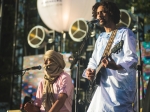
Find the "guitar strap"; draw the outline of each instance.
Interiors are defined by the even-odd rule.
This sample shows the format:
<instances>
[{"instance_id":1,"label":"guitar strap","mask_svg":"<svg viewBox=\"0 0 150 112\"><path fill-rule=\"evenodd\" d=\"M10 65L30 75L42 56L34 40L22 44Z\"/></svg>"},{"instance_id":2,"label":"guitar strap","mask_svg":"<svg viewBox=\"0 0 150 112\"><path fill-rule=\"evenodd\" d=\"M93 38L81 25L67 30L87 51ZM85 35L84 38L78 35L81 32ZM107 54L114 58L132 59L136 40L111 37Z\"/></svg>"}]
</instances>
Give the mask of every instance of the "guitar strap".
<instances>
[{"instance_id":1,"label":"guitar strap","mask_svg":"<svg viewBox=\"0 0 150 112\"><path fill-rule=\"evenodd\" d=\"M114 29L109 39L106 47L102 56L102 57L107 56L108 56L109 51L110 53L110 49L111 47L117 32L117 28L115 31ZM99 71L99 69L96 69L96 75ZM100 62L101 62L100 60L98 67L100 66Z\"/></svg>"},{"instance_id":2,"label":"guitar strap","mask_svg":"<svg viewBox=\"0 0 150 112\"><path fill-rule=\"evenodd\" d=\"M117 28L116 30L113 30L111 35L109 39L106 47L102 56L102 57L107 56L108 56L108 54L111 50L110 49L111 47L117 32ZM96 78L96 84L100 85L99 84L100 78L100 75L97 75L99 71L101 68L101 63L100 65L101 61L100 61L98 66L95 72L95 74L94 81Z\"/></svg>"},{"instance_id":3,"label":"guitar strap","mask_svg":"<svg viewBox=\"0 0 150 112\"><path fill-rule=\"evenodd\" d=\"M109 52L113 42L116 35L117 29L113 31L111 35L109 40L105 49L102 57L107 56Z\"/></svg>"},{"instance_id":4,"label":"guitar strap","mask_svg":"<svg viewBox=\"0 0 150 112\"><path fill-rule=\"evenodd\" d=\"M100 80L101 75L99 74L98 73L101 68L102 65L100 64L101 60L100 61L98 67L96 69L95 76L93 81L90 81L89 87L89 91L87 91L87 97L86 98L89 103L91 102L92 97L94 94L97 87L98 84L99 86ZM108 55L111 50L110 49L114 40L114 39L116 35L117 29L115 30L113 30L111 35L108 41L107 46L106 46L103 54L102 57L107 56L108 56Z\"/></svg>"}]
</instances>

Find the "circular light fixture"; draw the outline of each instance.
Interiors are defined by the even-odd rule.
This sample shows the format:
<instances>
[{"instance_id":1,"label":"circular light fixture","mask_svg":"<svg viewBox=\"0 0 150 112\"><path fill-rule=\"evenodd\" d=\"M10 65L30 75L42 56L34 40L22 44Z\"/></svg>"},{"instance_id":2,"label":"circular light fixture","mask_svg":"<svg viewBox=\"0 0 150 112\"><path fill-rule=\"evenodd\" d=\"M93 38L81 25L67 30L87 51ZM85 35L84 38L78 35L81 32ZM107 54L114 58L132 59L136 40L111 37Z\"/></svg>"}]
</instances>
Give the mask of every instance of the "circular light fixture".
<instances>
[{"instance_id":1,"label":"circular light fixture","mask_svg":"<svg viewBox=\"0 0 150 112\"><path fill-rule=\"evenodd\" d=\"M123 26L128 27L129 27L131 23L131 17L129 13L127 13L129 12L123 9L120 9L120 21L117 25L117 27L125 27Z\"/></svg>"},{"instance_id":2,"label":"circular light fixture","mask_svg":"<svg viewBox=\"0 0 150 112\"><path fill-rule=\"evenodd\" d=\"M48 42L50 35L49 36L49 31L45 28L42 26L36 26L32 28L29 33L28 36L27 40L29 45L33 48L41 48L45 46ZM55 40L53 39L50 41L52 42Z\"/></svg>"},{"instance_id":3,"label":"circular light fixture","mask_svg":"<svg viewBox=\"0 0 150 112\"><path fill-rule=\"evenodd\" d=\"M72 23L69 29L69 34L72 40L76 41L77 42L81 42L86 35L88 31L88 27L87 23L84 19L80 18L81 19L78 19Z\"/></svg>"}]
</instances>

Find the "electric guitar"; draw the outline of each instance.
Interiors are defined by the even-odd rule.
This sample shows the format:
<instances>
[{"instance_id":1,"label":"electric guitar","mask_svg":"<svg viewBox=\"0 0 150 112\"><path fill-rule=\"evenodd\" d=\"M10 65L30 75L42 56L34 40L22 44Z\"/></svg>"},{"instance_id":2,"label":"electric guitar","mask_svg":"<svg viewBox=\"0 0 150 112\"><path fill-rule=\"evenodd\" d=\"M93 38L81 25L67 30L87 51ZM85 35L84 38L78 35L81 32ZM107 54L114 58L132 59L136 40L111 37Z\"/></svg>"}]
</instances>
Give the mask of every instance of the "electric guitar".
<instances>
[{"instance_id":1,"label":"electric guitar","mask_svg":"<svg viewBox=\"0 0 150 112\"><path fill-rule=\"evenodd\" d=\"M100 82L100 78L102 73L101 72L102 64L100 63L96 69L95 74L93 81L89 81L89 85L87 90L86 93L86 99L88 103L89 101L89 104L93 96L96 89ZM122 49L124 42L122 39L121 41L114 46L107 55L108 57L111 56L112 53L119 53Z\"/></svg>"}]
</instances>

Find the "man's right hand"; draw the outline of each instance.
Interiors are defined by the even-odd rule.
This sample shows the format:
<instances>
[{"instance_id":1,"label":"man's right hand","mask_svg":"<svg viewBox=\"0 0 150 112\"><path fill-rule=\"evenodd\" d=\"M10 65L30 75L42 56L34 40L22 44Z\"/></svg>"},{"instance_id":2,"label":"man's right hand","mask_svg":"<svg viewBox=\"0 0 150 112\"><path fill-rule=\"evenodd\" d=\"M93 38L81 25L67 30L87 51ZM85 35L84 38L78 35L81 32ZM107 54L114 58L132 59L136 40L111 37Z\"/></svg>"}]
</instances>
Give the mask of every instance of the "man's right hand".
<instances>
[{"instance_id":1,"label":"man's right hand","mask_svg":"<svg viewBox=\"0 0 150 112\"><path fill-rule=\"evenodd\" d=\"M34 105L34 104L27 102L24 106L24 110L27 112L40 112L40 107Z\"/></svg>"},{"instance_id":2,"label":"man's right hand","mask_svg":"<svg viewBox=\"0 0 150 112\"><path fill-rule=\"evenodd\" d=\"M33 109L34 105L28 102L24 105L24 110L26 110L28 112L33 112Z\"/></svg>"},{"instance_id":3,"label":"man's right hand","mask_svg":"<svg viewBox=\"0 0 150 112\"><path fill-rule=\"evenodd\" d=\"M85 73L87 78L91 81L94 79L95 74L95 70L90 68L86 69L86 72Z\"/></svg>"}]
</instances>

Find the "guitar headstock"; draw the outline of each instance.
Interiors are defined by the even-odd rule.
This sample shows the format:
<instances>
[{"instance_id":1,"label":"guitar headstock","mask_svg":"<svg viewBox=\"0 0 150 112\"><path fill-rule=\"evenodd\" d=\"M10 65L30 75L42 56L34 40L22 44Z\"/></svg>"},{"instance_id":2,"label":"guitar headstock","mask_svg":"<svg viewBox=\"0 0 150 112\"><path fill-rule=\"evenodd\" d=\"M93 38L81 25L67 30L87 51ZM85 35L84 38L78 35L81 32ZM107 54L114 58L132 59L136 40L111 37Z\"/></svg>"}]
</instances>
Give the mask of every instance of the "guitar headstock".
<instances>
[{"instance_id":1,"label":"guitar headstock","mask_svg":"<svg viewBox=\"0 0 150 112\"><path fill-rule=\"evenodd\" d=\"M123 46L124 42L122 39L121 41L114 46L111 50L111 53L119 53L121 50Z\"/></svg>"}]
</instances>

